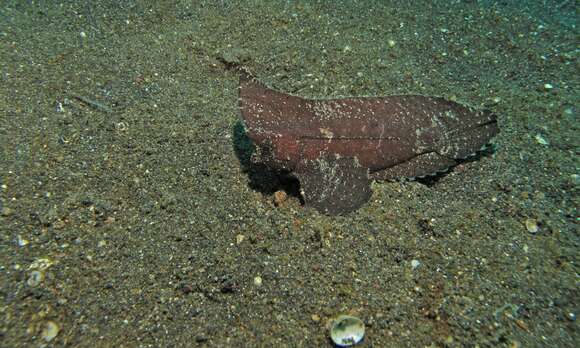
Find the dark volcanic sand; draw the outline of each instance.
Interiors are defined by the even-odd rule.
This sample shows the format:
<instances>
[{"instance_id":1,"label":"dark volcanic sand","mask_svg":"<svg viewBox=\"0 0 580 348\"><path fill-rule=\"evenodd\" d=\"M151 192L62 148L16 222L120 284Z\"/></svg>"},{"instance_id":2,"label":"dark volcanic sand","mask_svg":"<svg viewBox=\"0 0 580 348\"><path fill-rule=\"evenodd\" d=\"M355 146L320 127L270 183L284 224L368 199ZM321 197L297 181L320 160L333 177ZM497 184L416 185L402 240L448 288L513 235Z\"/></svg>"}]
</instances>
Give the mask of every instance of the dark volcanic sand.
<instances>
[{"instance_id":1,"label":"dark volcanic sand","mask_svg":"<svg viewBox=\"0 0 580 348\"><path fill-rule=\"evenodd\" d=\"M578 340L578 176L578 34L575 1L434 1L385 1L367 2L331 1L312 3L209 1L89 1L10 1L0 4L0 176L0 347L159 347L182 346L235 347L329 347L327 321L343 312L361 317L368 329L362 347L574 347ZM497 112L501 129L494 154L459 166L448 174L430 182L375 183L370 204L347 216L330 218L301 207L295 196L275 207L272 196L251 188L233 143L239 115L237 99L238 76L226 63L245 64L264 82L280 90L312 98L410 93L441 96Z\"/></svg>"}]
</instances>

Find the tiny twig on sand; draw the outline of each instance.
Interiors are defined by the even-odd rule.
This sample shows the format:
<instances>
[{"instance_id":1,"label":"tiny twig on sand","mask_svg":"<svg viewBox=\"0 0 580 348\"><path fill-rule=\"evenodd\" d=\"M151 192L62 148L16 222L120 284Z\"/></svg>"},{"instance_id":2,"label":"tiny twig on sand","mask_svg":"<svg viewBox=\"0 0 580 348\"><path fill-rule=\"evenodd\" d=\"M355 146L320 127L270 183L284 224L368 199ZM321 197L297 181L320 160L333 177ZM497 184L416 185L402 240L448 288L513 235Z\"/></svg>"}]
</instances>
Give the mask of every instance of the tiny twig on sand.
<instances>
[{"instance_id":1,"label":"tiny twig on sand","mask_svg":"<svg viewBox=\"0 0 580 348\"><path fill-rule=\"evenodd\" d=\"M76 99L94 108L99 111L101 111L107 113L112 113L113 111L114 110L110 107L100 102L96 101L84 96L72 93L71 96Z\"/></svg>"}]
</instances>

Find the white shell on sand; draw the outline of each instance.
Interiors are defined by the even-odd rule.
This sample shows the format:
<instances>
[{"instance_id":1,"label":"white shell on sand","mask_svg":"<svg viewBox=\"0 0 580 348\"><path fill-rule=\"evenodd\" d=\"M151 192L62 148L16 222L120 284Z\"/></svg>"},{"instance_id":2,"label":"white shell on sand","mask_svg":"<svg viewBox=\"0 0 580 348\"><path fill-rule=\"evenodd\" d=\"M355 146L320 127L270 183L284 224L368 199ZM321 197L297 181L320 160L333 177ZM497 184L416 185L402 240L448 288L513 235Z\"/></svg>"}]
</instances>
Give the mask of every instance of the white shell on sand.
<instances>
[{"instance_id":1,"label":"white shell on sand","mask_svg":"<svg viewBox=\"0 0 580 348\"><path fill-rule=\"evenodd\" d=\"M347 315L341 315L333 320L330 330L330 336L335 345L339 347L349 347L357 344L362 341L365 333L365 327L363 322L359 318Z\"/></svg>"}]
</instances>

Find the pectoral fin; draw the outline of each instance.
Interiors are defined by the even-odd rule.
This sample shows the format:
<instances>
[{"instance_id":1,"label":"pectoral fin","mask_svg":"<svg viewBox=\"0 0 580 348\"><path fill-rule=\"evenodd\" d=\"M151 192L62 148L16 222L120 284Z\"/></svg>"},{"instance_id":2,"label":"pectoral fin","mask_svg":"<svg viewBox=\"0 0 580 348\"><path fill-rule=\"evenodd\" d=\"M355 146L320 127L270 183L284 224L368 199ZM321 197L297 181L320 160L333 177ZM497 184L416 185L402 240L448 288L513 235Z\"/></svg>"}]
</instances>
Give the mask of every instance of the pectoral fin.
<instances>
[{"instance_id":1,"label":"pectoral fin","mask_svg":"<svg viewBox=\"0 0 580 348\"><path fill-rule=\"evenodd\" d=\"M372 193L368 173L368 169L360 166L356 158L337 158L333 155L329 155L310 161L301 161L299 168L295 173L300 181L303 197L306 205L311 206L320 212L331 215L336 215L350 212L358 208L368 201Z\"/></svg>"}]
</instances>

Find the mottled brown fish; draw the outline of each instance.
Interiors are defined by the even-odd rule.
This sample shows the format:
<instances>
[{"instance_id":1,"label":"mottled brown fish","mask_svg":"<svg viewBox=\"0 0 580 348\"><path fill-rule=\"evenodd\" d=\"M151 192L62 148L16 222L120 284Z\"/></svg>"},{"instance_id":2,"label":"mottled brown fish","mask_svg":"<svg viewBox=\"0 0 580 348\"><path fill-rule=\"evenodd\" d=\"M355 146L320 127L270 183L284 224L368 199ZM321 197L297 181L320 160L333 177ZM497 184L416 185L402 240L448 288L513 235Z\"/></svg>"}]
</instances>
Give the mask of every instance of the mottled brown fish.
<instances>
[{"instance_id":1,"label":"mottled brown fish","mask_svg":"<svg viewBox=\"0 0 580 348\"><path fill-rule=\"evenodd\" d=\"M262 163L273 169L290 171L299 179L305 204L329 215L343 214L355 210L368 201L372 193L370 185L372 180L386 180L404 177L415 178L427 176L446 170L461 160L481 150L499 131L495 115L487 110L476 110L442 98L414 95L403 95L322 100L308 99L273 90L244 73L240 79L240 107L247 134L258 148L253 160Z\"/></svg>"}]
</instances>

